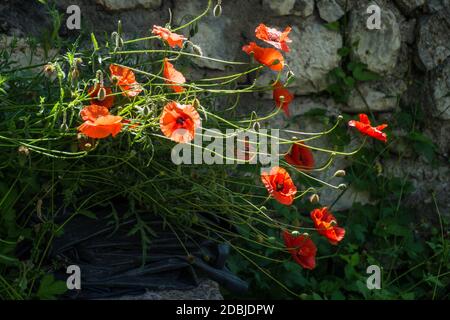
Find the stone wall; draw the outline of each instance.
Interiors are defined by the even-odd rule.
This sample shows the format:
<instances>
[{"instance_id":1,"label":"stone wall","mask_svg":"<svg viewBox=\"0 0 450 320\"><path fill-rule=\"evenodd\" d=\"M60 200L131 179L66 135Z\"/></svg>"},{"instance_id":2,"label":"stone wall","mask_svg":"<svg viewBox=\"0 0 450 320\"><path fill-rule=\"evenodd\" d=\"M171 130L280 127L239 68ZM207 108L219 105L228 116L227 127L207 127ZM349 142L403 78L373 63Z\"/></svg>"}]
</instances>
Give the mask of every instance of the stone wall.
<instances>
[{"instance_id":1,"label":"stone wall","mask_svg":"<svg viewBox=\"0 0 450 320\"><path fill-rule=\"evenodd\" d=\"M387 120L403 105L418 105L426 115L426 124L422 131L432 139L437 147L439 164L431 165L411 151L410 146L401 138L407 133L394 129L397 139L388 149L392 156L382 160L385 173L401 176L409 175L418 189L410 201L416 204L418 211L431 203L431 192L435 190L442 213L448 213L450 208L448 162L450 123L450 0L360 0L222 0L223 11L221 17L214 17L211 13L199 23L198 33L190 40L201 47L204 55L226 60L248 61L248 57L240 49L242 45L254 37L254 29L260 22L280 28L291 25L292 52L286 56L289 66L296 76L291 88L296 97L291 106L293 116L301 115L307 111L316 108L324 108L330 114L367 112L369 108L380 121ZM172 15L173 24L178 25L201 12L206 6L207 0L58 0L57 4L63 14L70 4L77 4L81 7L83 31L94 31L99 34L115 31L118 19L122 20L125 38L148 35L153 24L165 25ZM363 83L351 92L347 103L337 103L326 94L325 89L329 83L329 72L341 63L341 56L336 52L344 46L352 47L351 58L366 63L369 69L381 75L381 80ZM24 38L29 35L39 36L43 29L50 25L49 19L37 1L3 0L0 4L0 33ZM190 78L233 71L223 64L212 61L198 60ZM270 109L274 105L269 96L263 94L259 96L243 97L243 111ZM377 4L381 9L381 30L368 30L365 25L368 17L366 10L370 4ZM356 197L361 202L367 201L367 195L349 193L340 202L337 208L346 209ZM315 122L299 121L290 124L290 129L297 130L315 129ZM346 30L339 32L325 26L347 16ZM258 82L267 84L275 76L267 72L262 74ZM79 31L69 31L63 26L61 36L76 36ZM322 196L331 201L338 195L329 191ZM345 166L347 162L343 158L335 167ZM282 123L283 119L281 114L272 124ZM254 80L248 77L247 82Z\"/></svg>"}]
</instances>

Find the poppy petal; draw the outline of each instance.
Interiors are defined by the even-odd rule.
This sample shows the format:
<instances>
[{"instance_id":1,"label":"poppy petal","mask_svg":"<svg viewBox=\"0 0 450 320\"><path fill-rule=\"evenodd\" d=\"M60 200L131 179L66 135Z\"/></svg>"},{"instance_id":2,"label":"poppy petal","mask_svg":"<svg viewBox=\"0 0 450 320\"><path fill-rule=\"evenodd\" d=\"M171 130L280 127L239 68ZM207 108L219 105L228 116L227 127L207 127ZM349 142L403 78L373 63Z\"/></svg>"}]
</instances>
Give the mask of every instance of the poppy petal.
<instances>
[{"instance_id":1,"label":"poppy petal","mask_svg":"<svg viewBox=\"0 0 450 320\"><path fill-rule=\"evenodd\" d=\"M186 143L194 139L196 130L201 126L201 121L200 116L195 108L191 105L182 105L173 101L167 104L164 108L160 120L160 128L164 135L174 141L180 143Z\"/></svg>"},{"instance_id":2,"label":"poppy petal","mask_svg":"<svg viewBox=\"0 0 450 320\"><path fill-rule=\"evenodd\" d=\"M177 47L182 48L183 46L183 42L187 39L182 35L177 34L170 31L169 29L154 25L153 28L152 33L158 36L162 39L166 41L171 48L173 48Z\"/></svg>"},{"instance_id":3,"label":"poppy petal","mask_svg":"<svg viewBox=\"0 0 450 320\"><path fill-rule=\"evenodd\" d=\"M281 71L284 67L284 63L285 63L283 55L280 52L273 48L263 48L258 46L255 42L252 42L242 47L242 50L248 54L253 54L255 60L264 65L275 71Z\"/></svg>"},{"instance_id":4,"label":"poppy petal","mask_svg":"<svg viewBox=\"0 0 450 320\"><path fill-rule=\"evenodd\" d=\"M273 167L268 174L266 171L261 174L261 180L264 185L271 196L280 203L286 205L290 205L293 203L296 192L297 194L297 189L292 180L289 174L285 169L278 167Z\"/></svg>"},{"instance_id":5,"label":"poppy petal","mask_svg":"<svg viewBox=\"0 0 450 320\"><path fill-rule=\"evenodd\" d=\"M168 84L173 84L170 86L173 90L173 91L177 93L185 91L185 90L186 89L178 84L183 84L187 81L186 80L182 73L175 69L173 65L169 62L167 58L165 58L164 61L164 68L163 75L166 80L164 81ZM179 85L174 85L177 84Z\"/></svg>"},{"instance_id":6,"label":"poppy petal","mask_svg":"<svg viewBox=\"0 0 450 320\"><path fill-rule=\"evenodd\" d=\"M278 49L287 52L291 51L287 44L293 42L289 39L288 35L292 28L288 27L282 32L274 28L270 28L265 25L261 23L255 30L255 34L258 39L262 40Z\"/></svg>"},{"instance_id":7,"label":"poppy petal","mask_svg":"<svg viewBox=\"0 0 450 320\"><path fill-rule=\"evenodd\" d=\"M106 107L98 105L92 104L82 109L80 113L81 118L85 121L90 121L94 122L98 118L102 116L106 116L109 115L109 111Z\"/></svg>"}]
</instances>

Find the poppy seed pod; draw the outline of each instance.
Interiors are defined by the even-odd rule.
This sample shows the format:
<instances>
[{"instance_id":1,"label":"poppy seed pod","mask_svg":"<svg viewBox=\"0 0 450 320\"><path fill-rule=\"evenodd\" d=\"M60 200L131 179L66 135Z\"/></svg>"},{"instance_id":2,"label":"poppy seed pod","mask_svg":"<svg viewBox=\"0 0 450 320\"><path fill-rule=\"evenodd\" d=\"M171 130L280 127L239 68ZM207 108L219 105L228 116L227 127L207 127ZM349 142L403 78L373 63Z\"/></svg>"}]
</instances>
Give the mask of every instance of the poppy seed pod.
<instances>
[{"instance_id":1,"label":"poppy seed pod","mask_svg":"<svg viewBox=\"0 0 450 320\"><path fill-rule=\"evenodd\" d=\"M347 185L345 184L341 184L337 187L341 190L346 190L347 189Z\"/></svg>"},{"instance_id":2,"label":"poppy seed pod","mask_svg":"<svg viewBox=\"0 0 450 320\"><path fill-rule=\"evenodd\" d=\"M300 233L297 231L292 231L291 234L292 236L296 237L300 236Z\"/></svg>"}]
</instances>

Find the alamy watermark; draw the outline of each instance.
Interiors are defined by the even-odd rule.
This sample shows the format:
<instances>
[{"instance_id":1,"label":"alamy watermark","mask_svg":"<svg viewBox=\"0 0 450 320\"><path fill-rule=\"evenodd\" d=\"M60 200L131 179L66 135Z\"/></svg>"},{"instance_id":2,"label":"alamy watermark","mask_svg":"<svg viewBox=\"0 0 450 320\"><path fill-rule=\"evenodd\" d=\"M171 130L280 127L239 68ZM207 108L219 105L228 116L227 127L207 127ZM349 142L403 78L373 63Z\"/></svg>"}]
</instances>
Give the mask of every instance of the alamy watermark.
<instances>
[{"instance_id":1,"label":"alamy watermark","mask_svg":"<svg viewBox=\"0 0 450 320\"><path fill-rule=\"evenodd\" d=\"M259 164L264 167L271 167L279 165L279 129L240 130L228 129L224 132L216 129L198 129L193 140L189 143L178 144L173 147L171 154L172 162L177 165L186 164L204 164L208 165L243 164Z\"/></svg>"},{"instance_id":2,"label":"alamy watermark","mask_svg":"<svg viewBox=\"0 0 450 320\"><path fill-rule=\"evenodd\" d=\"M66 285L69 290L80 290L81 288L81 270L79 266L77 265L71 265L67 267L66 272L66 273L71 275L66 279Z\"/></svg>"},{"instance_id":3,"label":"alamy watermark","mask_svg":"<svg viewBox=\"0 0 450 320\"><path fill-rule=\"evenodd\" d=\"M69 30L80 30L81 28L81 10L79 6L77 5L71 5L67 7L66 12L69 16L66 21L66 25Z\"/></svg>"},{"instance_id":4,"label":"alamy watermark","mask_svg":"<svg viewBox=\"0 0 450 320\"><path fill-rule=\"evenodd\" d=\"M371 275L367 278L366 283L366 285L369 290L375 290L373 289L380 290L381 288L381 275L382 269L377 265L369 265L371 266L367 267L366 273Z\"/></svg>"},{"instance_id":5,"label":"alamy watermark","mask_svg":"<svg viewBox=\"0 0 450 320\"><path fill-rule=\"evenodd\" d=\"M367 14L371 14L367 20L367 27L370 31L375 29L380 30L381 28L381 8L377 5L371 5L366 9Z\"/></svg>"}]
</instances>

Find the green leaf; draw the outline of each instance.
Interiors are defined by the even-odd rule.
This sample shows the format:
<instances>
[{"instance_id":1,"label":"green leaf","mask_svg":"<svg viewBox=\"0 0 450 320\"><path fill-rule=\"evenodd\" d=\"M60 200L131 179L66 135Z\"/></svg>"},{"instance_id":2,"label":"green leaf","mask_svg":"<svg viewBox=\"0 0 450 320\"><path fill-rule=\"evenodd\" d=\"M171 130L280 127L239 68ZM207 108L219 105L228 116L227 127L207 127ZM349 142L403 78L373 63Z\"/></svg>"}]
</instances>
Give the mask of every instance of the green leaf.
<instances>
[{"instance_id":1,"label":"green leaf","mask_svg":"<svg viewBox=\"0 0 450 320\"><path fill-rule=\"evenodd\" d=\"M334 69L334 74L338 77L343 79L347 76L346 75L343 69L339 67L338 67Z\"/></svg>"},{"instance_id":2,"label":"green leaf","mask_svg":"<svg viewBox=\"0 0 450 320\"><path fill-rule=\"evenodd\" d=\"M95 213L89 210L82 210L78 211L78 213L92 219L97 219L97 217Z\"/></svg>"},{"instance_id":3,"label":"green leaf","mask_svg":"<svg viewBox=\"0 0 450 320\"><path fill-rule=\"evenodd\" d=\"M345 77L343 80L346 85L351 88L353 88L355 85L355 79L352 77Z\"/></svg>"},{"instance_id":4,"label":"green leaf","mask_svg":"<svg viewBox=\"0 0 450 320\"><path fill-rule=\"evenodd\" d=\"M366 69L365 65L361 64L357 64L353 70L352 69L353 76L356 80L361 81L372 81L381 79L379 75L373 72Z\"/></svg>"},{"instance_id":5,"label":"green leaf","mask_svg":"<svg viewBox=\"0 0 450 320\"><path fill-rule=\"evenodd\" d=\"M67 290L67 286L65 282L57 280L55 280L53 275L45 275L42 279L37 293L37 297L40 299L47 300L51 300L56 299L56 297L66 292Z\"/></svg>"},{"instance_id":6,"label":"green leaf","mask_svg":"<svg viewBox=\"0 0 450 320\"><path fill-rule=\"evenodd\" d=\"M98 51L99 49L98 41L97 40L94 33L91 33L91 39L94 49L94 51Z\"/></svg>"},{"instance_id":7,"label":"green leaf","mask_svg":"<svg viewBox=\"0 0 450 320\"><path fill-rule=\"evenodd\" d=\"M351 50L349 50L351 49L347 47L343 47L338 50L338 55L342 56L340 57L345 57L349 55Z\"/></svg>"},{"instance_id":8,"label":"green leaf","mask_svg":"<svg viewBox=\"0 0 450 320\"><path fill-rule=\"evenodd\" d=\"M330 30L336 31L340 31L340 22L338 21L334 21L336 22L333 22L325 24L325 27Z\"/></svg>"}]
</instances>

